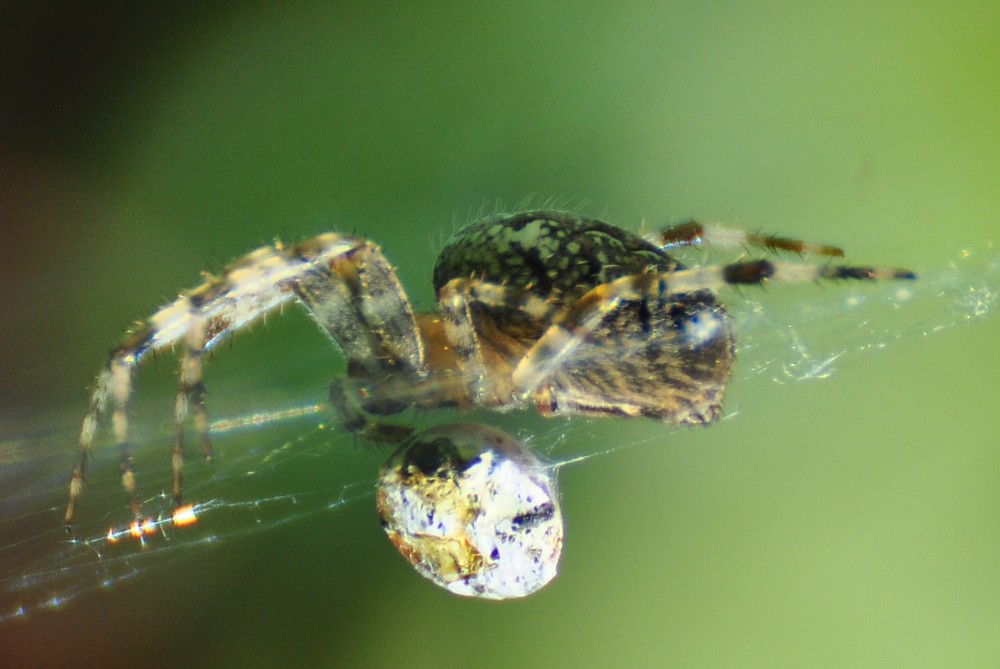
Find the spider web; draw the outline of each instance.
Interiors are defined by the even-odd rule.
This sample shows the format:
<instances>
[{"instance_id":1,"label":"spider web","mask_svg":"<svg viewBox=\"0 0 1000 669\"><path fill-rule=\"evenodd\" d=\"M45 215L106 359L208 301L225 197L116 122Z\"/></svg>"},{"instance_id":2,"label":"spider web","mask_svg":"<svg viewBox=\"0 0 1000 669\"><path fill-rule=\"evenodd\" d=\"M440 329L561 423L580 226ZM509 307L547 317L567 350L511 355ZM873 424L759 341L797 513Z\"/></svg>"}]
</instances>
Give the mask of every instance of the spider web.
<instances>
[{"instance_id":1,"label":"spider web","mask_svg":"<svg viewBox=\"0 0 1000 669\"><path fill-rule=\"evenodd\" d=\"M269 408L215 420L211 429L218 458L210 467L190 459L185 476L185 497L196 501L197 524L176 528L170 523L170 495L159 491L143 501L156 530L136 540L124 533L109 543L109 527L119 531L128 514L113 451L101 443L91 469L80 520L72 537L63 530L61 521L77 416L67 419L63 428L0 440L0 538L0 623L25 618L34 611L57 609L88 593L139 579L152 570L183 562L193 553L318 515L334 515L357 503L370 504L376 468L389 451L359 447L353 438L328 421L322 380L317 380L311 401L289 402L287 395L254 393L253 404ZM739 346L733 384L760 377L781 384L821 380L898 340L924 337L989 316L995 309L1000 291L1000 253L989 244L976 247L947 249L948 261L939 268L921 272L918 282L827 286L816 288L772 286L765 292L747 289L722 295L734 319ZM520 412L502 417L484 411L461 415L427 411L411 418L418 425L470 420L498 424L548 458L556 468L586 464L598 457L664 437L662 429L645 438L635 438L610 448L575 427L586 419L524 421ZM171 440L169 427L147 429L137 420L135 454L146 490L170 481L165 445ZM213 382L213 399L240 394L240 378ZM727 420L737 416L743 407L727 406ZM142 392L142 403L155 400Z\"/></svg>"}]
</instances>

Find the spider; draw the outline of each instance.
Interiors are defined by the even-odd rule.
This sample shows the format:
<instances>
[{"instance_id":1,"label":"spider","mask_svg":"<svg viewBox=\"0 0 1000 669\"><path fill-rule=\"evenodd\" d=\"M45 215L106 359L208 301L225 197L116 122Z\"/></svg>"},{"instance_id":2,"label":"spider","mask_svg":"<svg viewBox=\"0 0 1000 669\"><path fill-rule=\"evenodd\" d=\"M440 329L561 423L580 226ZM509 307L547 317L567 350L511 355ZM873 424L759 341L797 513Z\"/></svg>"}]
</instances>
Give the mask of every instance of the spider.
<instances>
[{"instance_id":1,"label":"spider","mask_svg":"<svg viewBox=\"0 0 1000 669\"><path fill-rule=\"evenodd\" d=\"M531 404L543 415L578 414L593 416L646 417L676 425L706 425L718 418L734 358L734 337L727 312L713 291L724 286L839 279L914 279L907 270L781 262L763 259L687 268L669 255L671 249L703 243L842 257L841 249L780 237L730 230L691 222L663 230L656 239L647 239L598 220L560 211L536 210L484 218L458 231L443 246L432 272L437 311L415 314L394 271L377 245L365 239L330 232L295 245L274 244L251 252L160 309L123 338L98 376L78 439L79 454L71 476L65 522L70 529L83 488L85 470L100 419L110 408L114 437L120 450L122 480L135 520L142 517L128 435L128 409L133 370L150 351L182 347L174 411L175 437L171 448L172 496L176 508L182 503L183 432L190 421L198 433L203 459L212 460L201 371L204 353L225 337L291 300L299 302L342 351L347 361L347 375L330 383L330 401L336 418L349 430L376 442L412 444L414 429L384 420L410 407L485 407L502 411Z\"/></svg>"}]
</instances>

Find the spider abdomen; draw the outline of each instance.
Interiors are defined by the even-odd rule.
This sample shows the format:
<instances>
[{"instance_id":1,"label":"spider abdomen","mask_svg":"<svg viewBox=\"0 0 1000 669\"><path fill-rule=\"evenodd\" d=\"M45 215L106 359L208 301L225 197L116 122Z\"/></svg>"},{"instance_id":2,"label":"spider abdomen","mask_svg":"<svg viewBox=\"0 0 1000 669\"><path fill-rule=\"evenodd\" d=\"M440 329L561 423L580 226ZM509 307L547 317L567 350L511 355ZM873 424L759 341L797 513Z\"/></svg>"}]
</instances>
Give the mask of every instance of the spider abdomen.
<instances>
[{"instance_id":1,"label":"spider abdomen","mask_svg":"<svg viewBox=\"0 0 1000 669\"><path fill-rule=\"evenodd\" d=\"M434 290L439 291L450 279L471 278L534 291L539 294L562 300L573 300L595 286L623 276L638 274L648 270L667 271L679 267L678 263L658 247L638 236L604 222L564 212L538 210L509 215L503 215L479 220L458 231L447 241L436 262L433 276Z\"/></svg>"}]
</instances>

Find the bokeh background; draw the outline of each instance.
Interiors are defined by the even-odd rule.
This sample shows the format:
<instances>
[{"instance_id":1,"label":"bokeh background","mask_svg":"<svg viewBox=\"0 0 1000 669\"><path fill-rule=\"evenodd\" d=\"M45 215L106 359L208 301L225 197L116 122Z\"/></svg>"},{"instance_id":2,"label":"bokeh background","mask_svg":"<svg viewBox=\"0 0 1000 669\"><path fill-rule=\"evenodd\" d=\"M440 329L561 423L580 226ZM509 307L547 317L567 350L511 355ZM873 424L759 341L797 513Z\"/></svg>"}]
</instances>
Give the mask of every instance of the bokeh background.
<instances>
[{"instance_id":1,"label":"bokeh background","mask_svg":"<svg viewBox=\"0 0 1000 669\"><path fill-rule=\"evenodd\" d=\"M429 307L431 261L444 236L482 211L555 201L636 229L692 215L843 244L857 261L927 268L947 266L957 246L1000 240L1000 6L989 2L777 2L470 3L254 2L141 10L132 3L8 3L0 12L0 418L4 439L49 429L67 433L66 463L91 378L123 329L211 269L276 236L294 241L331 228L364 234L382 243L417 306ZM569 423L559 436L643 443L563 472L568 531L562 574L548 590L524 601L498 604L453 599L416 577L383 539L369 503L218 543L113 588L88 593L64 608L0 627L0 666L414 666L964 667L1000 664L1000 421L997 417L999 318L924 337L908 337L819 383L779 386L763 378L734 383L729 400L740 415L709 430L659 434L654 424ZM341 363L303 316L291 313L226 346L208 372L213 405L220 413L270 403L276 395L319 398ZM169 404L172 360L142 371L142 395ZM496 420L506 428L555 434L541 418L517 414ZM281 484L293 488L317 472L307 462L289 465ZM373 471L384 454L351 450L356 471ZM835 289L805 287L779 295L795 301Z\"/></svg>"}]
</instances>

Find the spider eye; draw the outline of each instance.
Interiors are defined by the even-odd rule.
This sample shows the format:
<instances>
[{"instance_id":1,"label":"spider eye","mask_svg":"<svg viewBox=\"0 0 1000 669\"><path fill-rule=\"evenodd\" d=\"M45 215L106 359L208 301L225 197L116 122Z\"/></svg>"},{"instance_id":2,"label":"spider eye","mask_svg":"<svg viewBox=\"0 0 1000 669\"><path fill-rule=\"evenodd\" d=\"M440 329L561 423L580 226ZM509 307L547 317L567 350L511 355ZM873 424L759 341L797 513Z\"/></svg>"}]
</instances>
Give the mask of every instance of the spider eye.
<instances>
[{"instance_id":1,"label":"spider eye","mask_svg":"<svg viewBox=\"0 0 1000 669\"><path fill-rule=\"evenodd\" d=\"M377 508L388 538L419 573L455 594L490 599L505 599L525 596L543 587L556 575L562 546L563 524L552 468L503 431L481 425L444 425L416 434L391 455L380 472L376 493Z\"/></svg>"}]
</instances>

